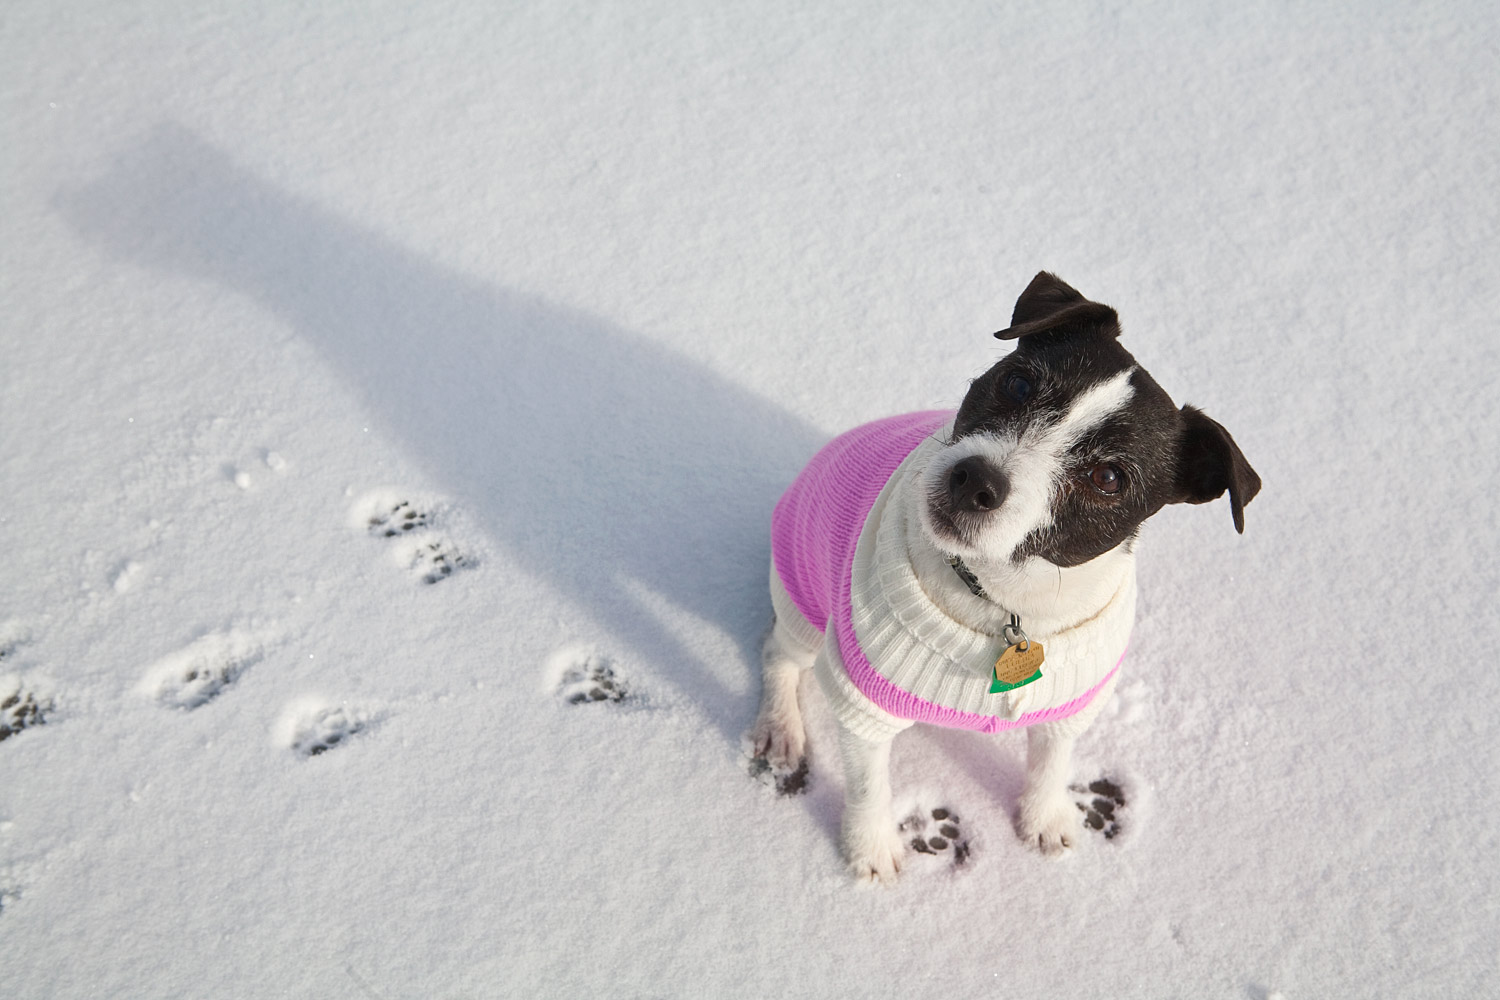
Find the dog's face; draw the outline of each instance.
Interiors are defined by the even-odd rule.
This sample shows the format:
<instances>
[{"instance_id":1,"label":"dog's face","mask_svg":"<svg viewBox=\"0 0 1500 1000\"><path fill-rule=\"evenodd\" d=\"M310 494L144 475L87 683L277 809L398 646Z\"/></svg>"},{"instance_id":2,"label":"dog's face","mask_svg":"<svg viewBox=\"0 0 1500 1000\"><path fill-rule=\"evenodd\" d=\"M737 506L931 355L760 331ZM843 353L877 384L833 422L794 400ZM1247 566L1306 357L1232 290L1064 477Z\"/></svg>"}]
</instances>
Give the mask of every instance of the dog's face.
<instances>
[{"instance_id":1,"label":"dog's face","mask_svg":"<svg viewBox=\"0 0 1500 1000\"><path fill-rule=\"evenodd\" d=\"M1261 482L1225 429L1193 407L1179 408L1118 342L1119 326L1113 309L1087 299L1045 271L1033 280L1016 304L1011 327L995 336L1020 340L1017 349L973 382L957 414L951 443L931 461L918 483L923 529L939 551L993 566L1039 558L1060 566L1077 566L1132 540L1143 522L1168 502L1203 503L1229 491L1236 528L1243 531L1243 506L1258 492Z\"/></svg>"}]
</instances>

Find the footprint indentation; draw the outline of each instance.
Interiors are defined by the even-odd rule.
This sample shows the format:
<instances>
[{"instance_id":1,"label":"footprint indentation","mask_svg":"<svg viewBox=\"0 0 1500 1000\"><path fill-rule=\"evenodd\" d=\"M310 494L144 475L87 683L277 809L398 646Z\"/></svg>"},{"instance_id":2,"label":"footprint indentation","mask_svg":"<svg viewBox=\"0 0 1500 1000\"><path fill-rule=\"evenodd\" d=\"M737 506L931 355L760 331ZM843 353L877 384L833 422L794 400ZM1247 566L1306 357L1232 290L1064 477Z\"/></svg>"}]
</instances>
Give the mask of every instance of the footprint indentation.
<instances>
[{"instance_id":1,"label":"footprint indentation","mask_svg":"<svg viewBox=\"0 0 1500 1000\"><path fill-rule=\"evenodd\" d=\"M413 506L409 501L403 499L397 502L388 510L378 510L368 517L368 530L373 535L384 537L395 537L404 533L425 528L429 522L429 515Z\"/></svg>"},{"instance_id":2,"label":"footprint indentation","mask_svg":"<svg viewBox=\"0 0 1500 1000\"><path fill-rule=\"evenodd\" d=\"M474 556L462 550L450 537L438 532L440 507L415 501L388 490L380 490L364 496L354 505L354 516L371 536L394 543L393 556L424 583L430 585L446 579L458 570L475 566Z\"/></svg>"},{"instance_id":3,"label":"footprint indentation","mask_svg":"<svg viewBox=\"0 0 1500 1000\"><path fill-rule=\"evenodd\" d=\"M49 713L53 710L53 701L25 682L21 676L14 673L0 676L0 742L29 728L45 724ZM32 640L28 629L16 621L0 622L0 663L16 659L18 651Z\"/></svg>"},{"instance_id":4,"label":"footprint indentation","mask_svg":"<svg viewBox=\"0 0 1500 1000\"><path fill-rule=\"evenodd\" d=\"M261 641L249 632L233 629L203 636L184 648L163 658L148 668L142 681L141 689L163 706L187 710L197 709L218 697L264 655Z\"/></svg>"},{"instance_id":5,"label":"footprint indentation","mask_svg":"<svg viewBox=\"0 0 1500 1000\"><path fill-rule=\"evenodd\" d=\"M807 756L800 757L796 767L790 769L774 767L764 756L752 756L749 761L749 775L764 784L772 785L779 796L789 797L806 793L809 787L810 773Z\"/></svg>"},{"instance_id":6,"label":"footprint indentation","mask_svg":"<svg viewBox=\"0 0 1500 1000\"><path fill-rule=\"evenodd\" d=\"M21 898L22 893L19 887L0 883L0 913L3 913L7 906L17 901Z\"/></svg>"},{"instance_id":7,"label":"footprint indentation","mask_svg":"<svg viewBox=\"0 0 1500 1000\"><path fill-rule=\"evenodd\" d=\"M0 687L0 742L28 728L45 724L52 705L50 700L38 697L33 691L23 689L18 681L8 687Z\"/></svg>"},{"instance_id":8,"label":"footprint indentation","mask_svg":"<svg viewBox=\"0 0 1500 1000\"><path fill-rule=\"evenodd\" d=\"M320 702L306 702L292 707L283 719L283 741L298 757L307 758L318 756L347 743L351 738L367 729L371 720L361 713L342 705L332 705Z\"/></svg>"},{"instance_id":9,"label":"footprint indentation","mask_svg":"<svg viewBox=\"0 0 1500 1000\"><path fill-rule=\"evenodd\" d=\"M563 673L558 688L558 693L568 704L584 704L596 702L620 702L629 697L629 687L608 659L601 655L593 654L567 668Z\"/></svg>"},{"instance_id":10,"label":"footprint indentation","mask_svg":"<svg viewBox=\"0 0 1500 1000\"><path fill-rule=\"evenodd\" d=\"M409 565L425 584L434 584L448 577L458 569L467 568L471 563L469 557L459 551L446 538L430 541L425 541L414 549L410 556Z\"/></svg>"},{"instance_id":11,"label":"footprint indentation","mask_svg":"<svg viewBox=\"0 0 1500 1000\"><path fill-rule=\"evenodd\" d=\"M961 825L959 816L949 807L939 807L929 810L919 807L898 825L902 836L913 852L950 859L953 867L962 867L970 857L972 849L968 838Z\"/></svg>"},{"instance_id":12,"label":"footprint indentation","mask_svg":"<svg viewBox=\"0 0 1500 1000\"><path fill-rule=\"evenodd\" d=\"M1084 813L1083 823L1086 828L1101 833L1105 839L1114 839L1121 831L1121 812L1126 804L1126 796L1119 784L1107 778L1101 778L1086 785L1072 785L1069 790L1074 793L1076 806Z\"/></svg>"}]
</instances>

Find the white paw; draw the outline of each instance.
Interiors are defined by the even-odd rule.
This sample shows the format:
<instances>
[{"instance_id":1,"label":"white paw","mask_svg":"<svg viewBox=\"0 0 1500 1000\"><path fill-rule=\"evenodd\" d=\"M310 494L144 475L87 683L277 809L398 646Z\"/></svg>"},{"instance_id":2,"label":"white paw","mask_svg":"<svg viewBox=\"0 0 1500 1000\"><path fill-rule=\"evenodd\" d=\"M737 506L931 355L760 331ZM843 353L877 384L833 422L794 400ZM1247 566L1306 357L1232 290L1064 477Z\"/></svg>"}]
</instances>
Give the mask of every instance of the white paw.
<instances>
[{"instance_id":1,"label":"white paw","mask_svg":"<svg viewBox=\"0 0 1500 1000\"><path fill-rule=\"evenodd\" d=\"M1055 856L1072 847L1078 838L1081 827L1079 809L1064 792L1042 796L1023 796L1020 805L1019 833L1024 841L1038 848L1043 854Z\"/></svg>"},{"instance_id":2,"label":"white paw","mask_svg":"<svg viewBox=\"0 0 1500 1000\"><path fill-rule=\"evenodd\" d=\"M799 766L806 753L806 737L799 710L793 705L790 711L762 711L755 721L750 734L753 757L764 759L773 771L794 770Z\"/></svg>"},{"instance_id":3,"label":"white paw","mask_svg":"<svg viewBox=\"0 0 1500 1000\"><path fill-rule=\"evenodd\" d=\"M904 848L899 829L885 812L861 815L852 815L846 811L843 822L842 847L851 870L859 881L891 885L900 871Z\"/></svg>"}]
</instances>

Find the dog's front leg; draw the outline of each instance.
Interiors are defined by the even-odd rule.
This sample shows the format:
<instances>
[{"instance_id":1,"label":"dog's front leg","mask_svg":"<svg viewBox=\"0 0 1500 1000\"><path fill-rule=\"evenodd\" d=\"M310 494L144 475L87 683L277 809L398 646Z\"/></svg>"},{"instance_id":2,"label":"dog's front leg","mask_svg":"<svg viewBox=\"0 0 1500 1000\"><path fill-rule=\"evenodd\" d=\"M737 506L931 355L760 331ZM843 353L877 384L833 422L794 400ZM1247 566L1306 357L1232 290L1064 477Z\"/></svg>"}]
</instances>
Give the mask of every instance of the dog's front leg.
<instances>
[{"instance_id":1,"label":"dog's front leg","mask_svg":"<svg viewBox=\"0 0 1500 1000\"><path fill-rule=\"evenodd\" d=\"M892 795L889 777L889 765L892 739L869 741L840 726L839 744L845 780L845 806L842 821L841 845L846 858L856 876L863 880L892 883L899 871L904 848L892 814Z\"/></svg>"},{"instance_id":2,"label":"dog's front leg","mask_svg":"<svg viewBox=\"0 0 1500 1000\"><path fill-rule=\"evenodd\" d=\"M1027 779L1020 801L1019 831L1022 839L1039 848L1044 854L1055 855L1070 847L1081 828L1079 811L1067 793L1073 747L1078 735L1078 727L1070 724L1071 720L1031 726L1028 732Z\"/></svg>"},{"instance_id":3,"label":"dog's front leg","mask_svg":"<svg viewBox=\"0 0 1500 1000\"><path fill-rule=\"evenodd\" d=\"M1056 855L1071 847L1081 828L1081 813L1068 794L1068 790L1073 748L1079 736L1088 729L1111 699L1119 676L1111 675L1090 704L1077 714L1059 721L1034 725L1028 729L1027 779L1020 801L1019 832L1022 839L1036 846L1045 854Z\"/></svg>"},{"instance_id":4,"label":"dog's front leg","mask_svg":"<svg viewBox=\"0 0 1500 1000\"><path fill-rule=\"evenodd\" d=\"M760 708L750 734L754 756L765 760L776 771L791 771L799 766L806 753L806 737L798 699L798 688L803 673L810 668L816 653L801 646L790 632L778 620L766 638L762 648L763 684Z\"/></svg>"}]
</instances>

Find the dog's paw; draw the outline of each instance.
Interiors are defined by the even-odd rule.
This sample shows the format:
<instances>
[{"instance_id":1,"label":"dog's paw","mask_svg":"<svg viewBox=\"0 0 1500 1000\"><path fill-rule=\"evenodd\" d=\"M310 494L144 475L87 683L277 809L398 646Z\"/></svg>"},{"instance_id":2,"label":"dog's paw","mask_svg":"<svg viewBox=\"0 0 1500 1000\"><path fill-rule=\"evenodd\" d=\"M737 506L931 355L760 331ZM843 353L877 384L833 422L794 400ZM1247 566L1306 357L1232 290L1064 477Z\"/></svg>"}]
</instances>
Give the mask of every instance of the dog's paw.
<instances>
[{"instance_id":1,"label":"dog's paw","mask_svg":"<svg viewBox=\"0 0 1500 1000\"><path fill-rule=\"evenodd\" d=\"M971 847L967 836L961 826L959 817L951 808L939 807L934 809L916 808L899 826L900 833L914 853L950 860L953 867L962 867L970 857Z\"/></svg>"},{"instance_id":2,"label":"dog's paw","mask_svg":"<svg viewBox=\"0 0 1500 1000\"><path fill-rule=\"evenodd\" d=\"M763 712L757 717L750 734L753 757L764 759L772 769L789 769L805 758L806 737L800 714L794 710L790 711Z\"/></svg>"},{"instance_id":3,"label":"dog's paw","mask_svg":"<svg viewBox=\"0 0 1500 1000\"><path fill-rule=\"evenodd\" d=\"M846 811L843 822L841 842L844 855L851 871L860 882L892 885L901 869L905 850L900 831L885 813L852 816Z\"/></svg>"},{"instance_id":4,"label":"dog's paw","mask_svg":"<svg viewBox=\"0 0 1500 1000\"><path fill-rule=\"evenodd\" d=\"M1065 791L1041 796L1022 796L1018 829L1022 840L1036 847L1045 855L1056 856L1071 848L1077 840L1080 830L1079 812Z\"/></svg>"},{"instance_id":5,"label":"dog's paw","mask_svg":"<svg viewBox=\"0 0 1500 1000\"><path fill-rule=\"evenodd\" d=\"M806 734L796 702L792 701L789 706L760 713L748 737L751 757L750 774L760 780L771 779L780 795L794 795L806 792L809 774L806 752Z\"/></svg>"},{"instance_id":6,"label":"dog's paw","mask_svg":"<svg viewBox=\"0 0 1500 1000\"><path fill-rule=\"evenodd\" d=\"M803 672L794 664L768 665L765 674L761 705L747 738L752 776L772 775L780 794L796 794L805 790L808 773L806 754L807 740L798 697L798 686Z\"/></svg>"},{"instance_id":7,"label":"dog's paw","mask_svg":"<svg viewBox=\"0 0 1500 1000\"><path fill-rule=\"evenodd\" d=\"M1126 803L1126 795L1120 784L1108 778L1101 778L1086 785L1071 785L1070 790L1073 794L1076 807L1083 815L1083 824L1085 828L1101 833L1107 840L1115 838L1121 831L1122 813Z\"/></svg>"}]
</instances>

